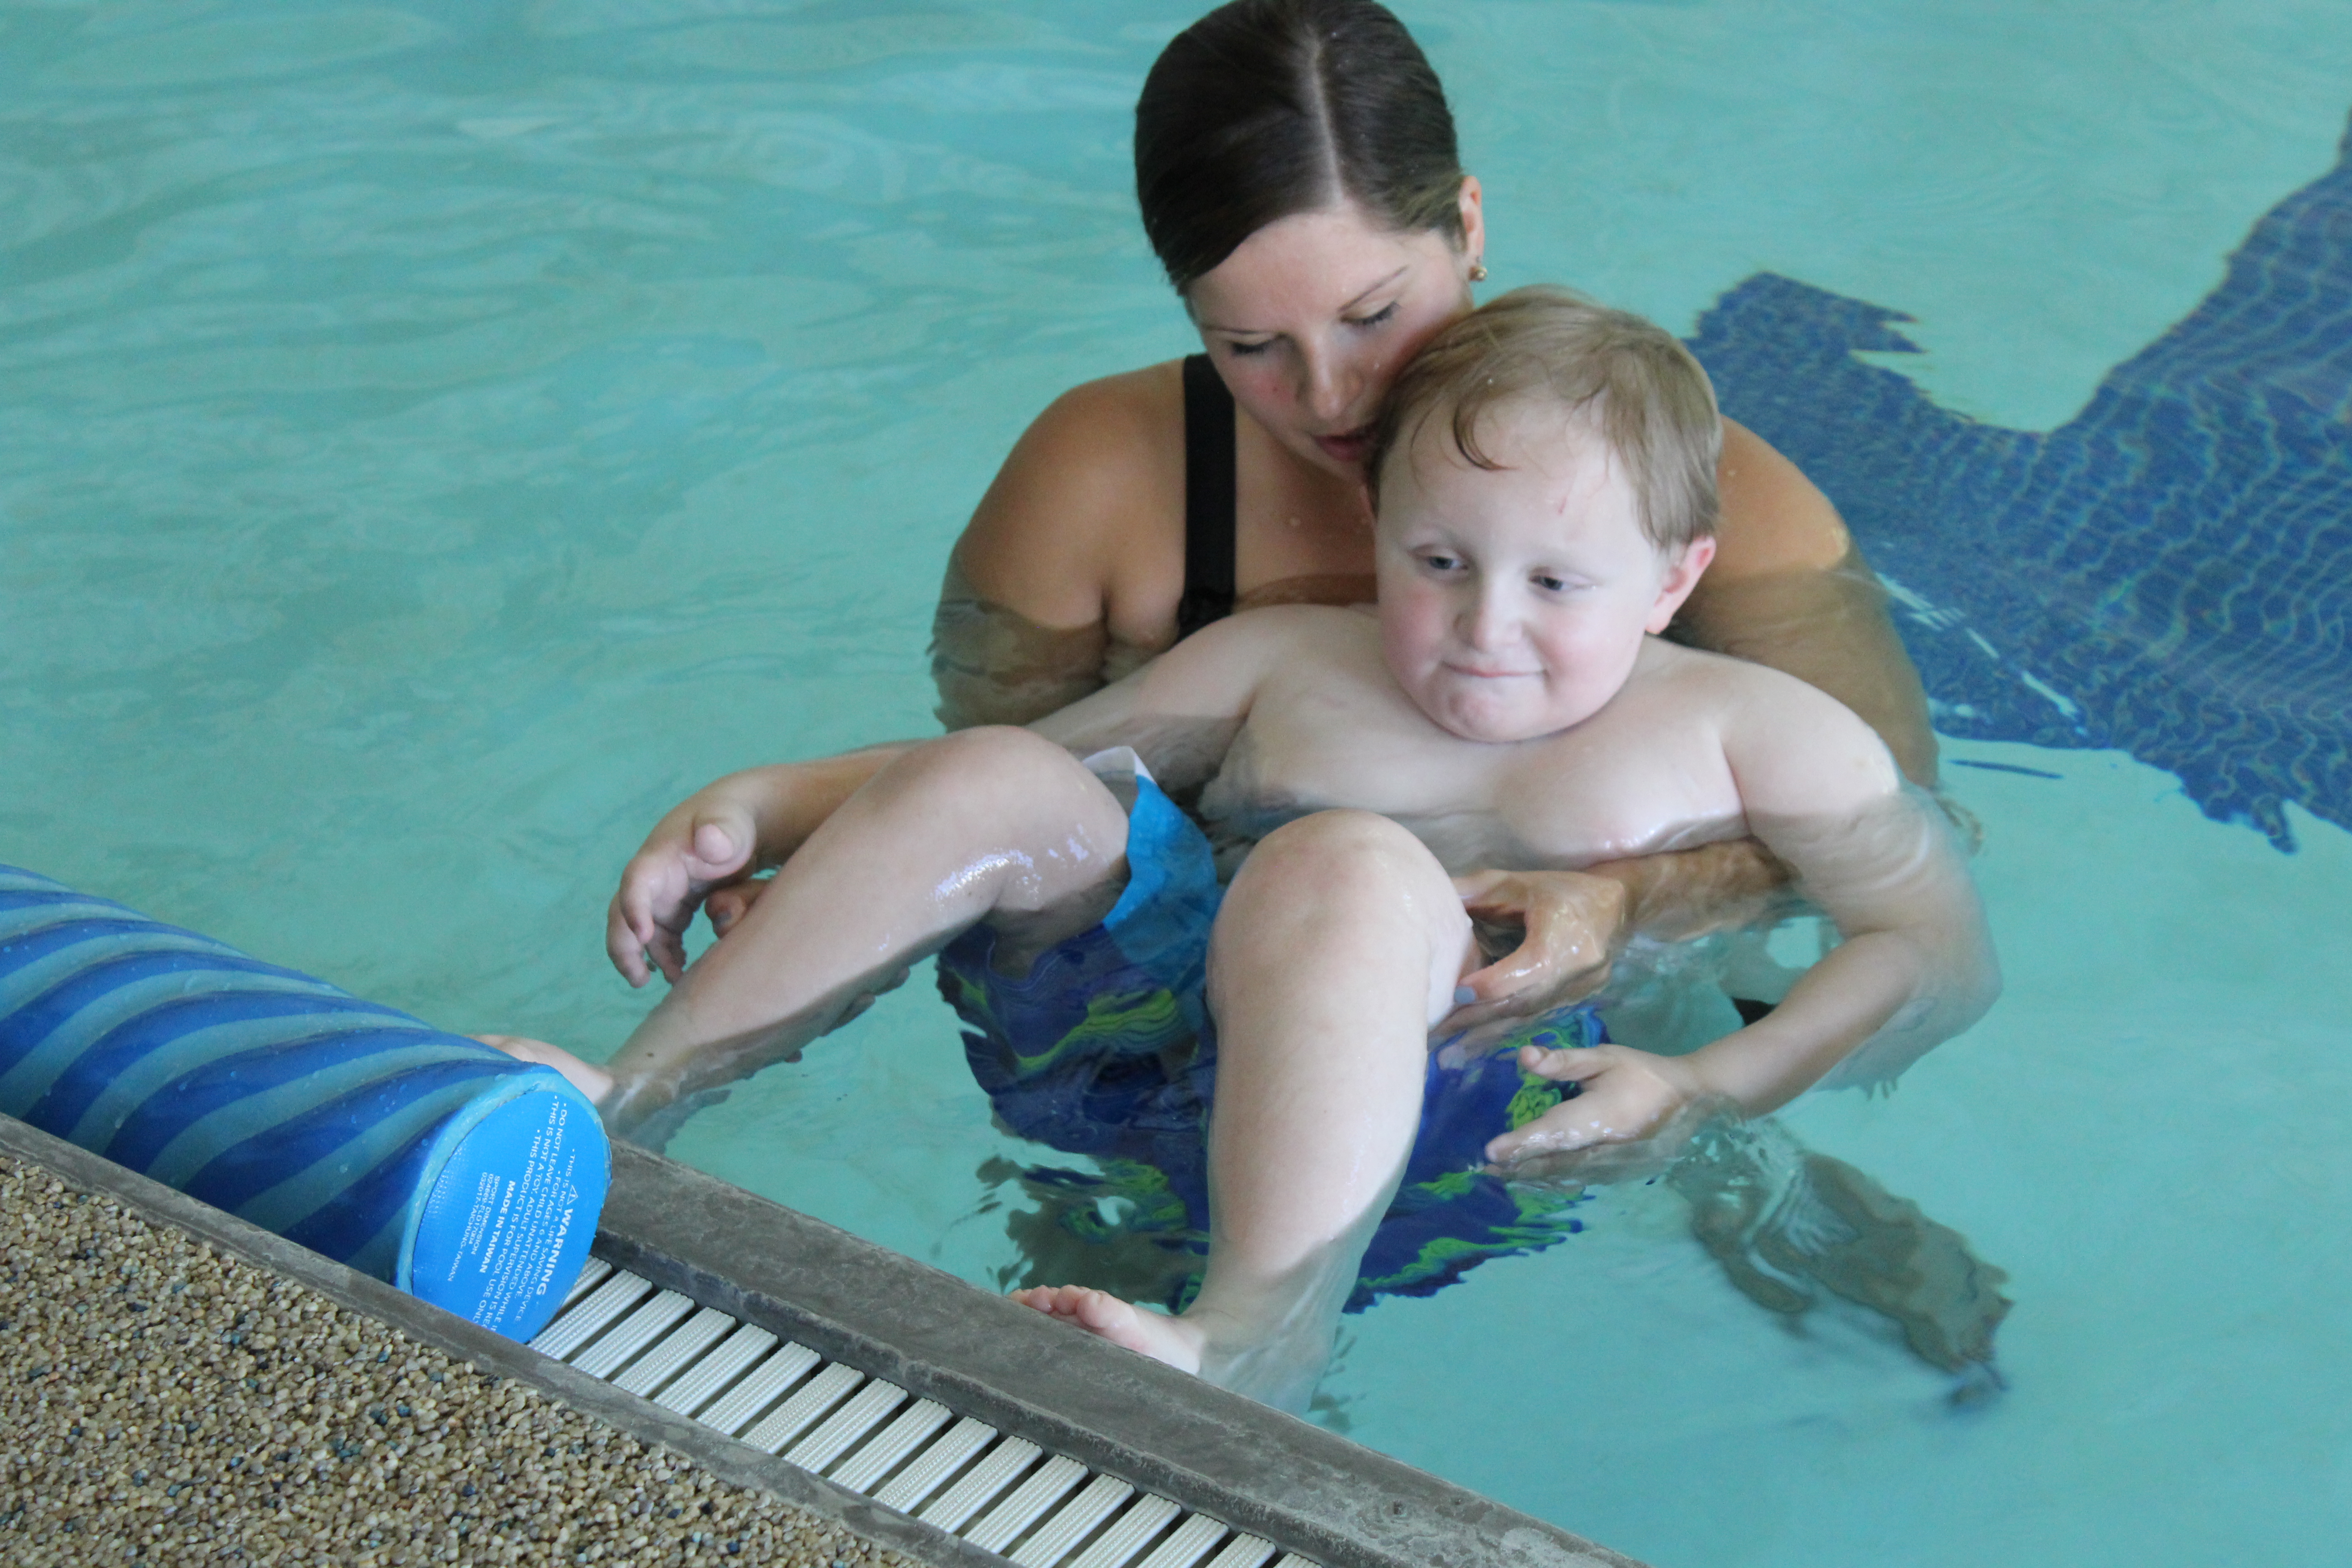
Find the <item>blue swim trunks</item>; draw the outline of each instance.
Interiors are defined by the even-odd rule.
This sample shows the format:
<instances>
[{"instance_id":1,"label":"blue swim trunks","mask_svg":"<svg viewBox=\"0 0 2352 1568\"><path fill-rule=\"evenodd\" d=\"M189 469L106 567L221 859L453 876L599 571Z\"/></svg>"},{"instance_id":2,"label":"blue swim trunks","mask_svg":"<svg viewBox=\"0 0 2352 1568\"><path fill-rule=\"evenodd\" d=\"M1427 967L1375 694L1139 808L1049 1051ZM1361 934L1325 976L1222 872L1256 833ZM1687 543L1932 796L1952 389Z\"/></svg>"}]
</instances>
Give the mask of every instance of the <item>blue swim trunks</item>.
<instances>
[{"instance_id":1,"label":"blue swim trunks","mask_svg":"<svg viewBox=\"0 0 2352 1568\"><path fill-rule=\"evenodd\" d=\"M1164 1304L1180 1310L1196 1289L1208 1236L1206 1131L1214 1092L1215 1034L1203 1000L1208 939L1223 893L1207 838L1139 767L1129 828L1129 886L1100 925L1050 948L1018 979L991 968L995 932L974 927L939 955L939 985L967 1026L967 1059L1003 1125L1015 1135L1095 1159L1101 1174L1041 1168L1024 1173L1030 1189L1046 1197L1061 1229L1079 1240L1107 1245L1144 1238L1171 1255ZM1504 1182L1481 1171L1486 1141L1548 1111L1568 1089L1519 1069L1515 1056L1520 1045L1589 1046L1607 1038L1595 1012L1577 1006L1537 1017L1474 1053L1456 1037L1432 1048L1418 1134L1399 1190L1367 1250L1348 1310L1360 1310L1381 1294L1432 1294L1485 1258L1537 1250L1582 1228L1571 1194ZM1089 761L1118 785L1121 752Z\"/></svg>"}]
</instances>

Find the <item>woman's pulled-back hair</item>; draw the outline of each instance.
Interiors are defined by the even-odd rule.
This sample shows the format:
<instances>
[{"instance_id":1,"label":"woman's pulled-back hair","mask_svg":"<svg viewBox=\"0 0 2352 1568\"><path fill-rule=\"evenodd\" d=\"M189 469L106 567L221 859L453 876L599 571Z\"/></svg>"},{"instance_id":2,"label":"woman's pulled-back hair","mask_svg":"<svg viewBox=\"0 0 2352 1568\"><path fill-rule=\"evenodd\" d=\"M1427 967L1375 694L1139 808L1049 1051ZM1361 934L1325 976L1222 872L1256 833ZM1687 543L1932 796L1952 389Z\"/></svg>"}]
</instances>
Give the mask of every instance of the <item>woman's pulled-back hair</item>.
<instances>
[{"instance_id":1,"label":"woman's pulled-back hair","mask_svg":"<svg viewBox=\"0 0 2352 1568\"><path fill-rule=\"evenodd\" d=\"M1629 479L1644 537L1661 552L1673 552L1716 531L1722 422L1706 374L1687 349L1666 331L1637 315L1604 308L1563 288L1533 285L1504 294L1444 329L1400 372L1370 429L1365 469L1377 495L1386 464L1410 447L1421 426L1442 409L1449 413L1449 434L1457 451L1476 468L1497 468L1476 441L1481 417L1498 406L1529 402L1590 418Z\"/></svg>"},{"instance_id":2,"label":"woman's pulled-back hair","mask_svg":"<svg viewBox=\"0 0 2352 1568\"><path fill-rule=\"evenodd\" d=\"M1167 45L1149 73L1137 107L1134 148L1139 204L1149 240L1180 293L1226 258L1253 232L1280 218L1351 200L1399 234L1439 230L1458 243L1463 236L1458 202L1462 179L1453 121L1438 78L1403 25L1375 0L1234 0L1200 19Z\"/></svg>"}]
</instances>

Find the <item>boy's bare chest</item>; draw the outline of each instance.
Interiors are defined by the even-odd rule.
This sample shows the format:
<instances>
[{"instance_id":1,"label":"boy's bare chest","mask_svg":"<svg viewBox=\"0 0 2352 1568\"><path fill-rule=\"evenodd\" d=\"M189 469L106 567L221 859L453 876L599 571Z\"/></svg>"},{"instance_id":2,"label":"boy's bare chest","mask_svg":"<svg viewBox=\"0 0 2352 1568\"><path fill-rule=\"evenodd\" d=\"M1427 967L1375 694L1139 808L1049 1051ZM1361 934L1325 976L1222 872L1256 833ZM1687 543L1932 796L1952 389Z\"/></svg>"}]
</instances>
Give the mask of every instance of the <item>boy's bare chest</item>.
<instances>
[{"instance_id":1,"label":"boy's bare chest","mask_svg":"<svg viewBox=\"0 0 2352 1568\"><path fill-rule=\"evenodd\" d=\"M1449 868L1458 872L1479 867L1571 867L1744 834L1738 797L1717 745L1691 727L1633 721L1638 715L1612 709L1563 735L1508 746L1467 742L1438 731L1390 681L1364 679L1356 669L1303 669L1264 691L1202 807L1250 837L1309 811L1344 807L1377 811L1414 831Z\"/></svg>"}]
</instances>

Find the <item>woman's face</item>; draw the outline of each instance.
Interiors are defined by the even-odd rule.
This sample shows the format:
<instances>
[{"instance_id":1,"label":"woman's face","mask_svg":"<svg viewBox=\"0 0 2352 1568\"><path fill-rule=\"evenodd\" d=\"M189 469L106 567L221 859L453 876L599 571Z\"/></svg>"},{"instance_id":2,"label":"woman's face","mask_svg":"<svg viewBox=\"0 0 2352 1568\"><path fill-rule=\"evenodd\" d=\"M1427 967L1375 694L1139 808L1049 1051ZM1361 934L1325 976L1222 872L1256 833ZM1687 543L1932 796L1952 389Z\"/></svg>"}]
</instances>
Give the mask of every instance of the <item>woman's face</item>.
<instances>
[{"instance_id":1,"label":"woman's face","mask_svg":"<svg viewBox=\"0 0 2352 1568\"><path fill-rule=\"evenodd\" d=\"M1241 407L1286 448L1318 468L1349 479L1361 479L1366 428L1395 374L1439 329L1471 308L1468 270L1485 247L1476 179L1465 178L1461 200L1465 242L1459 247L1439 231L1398 233L1381 226L1352 203L1284 217L1256 231L1189 289L1186 301L1213 361Z\"/></svg>"}]
</instances>

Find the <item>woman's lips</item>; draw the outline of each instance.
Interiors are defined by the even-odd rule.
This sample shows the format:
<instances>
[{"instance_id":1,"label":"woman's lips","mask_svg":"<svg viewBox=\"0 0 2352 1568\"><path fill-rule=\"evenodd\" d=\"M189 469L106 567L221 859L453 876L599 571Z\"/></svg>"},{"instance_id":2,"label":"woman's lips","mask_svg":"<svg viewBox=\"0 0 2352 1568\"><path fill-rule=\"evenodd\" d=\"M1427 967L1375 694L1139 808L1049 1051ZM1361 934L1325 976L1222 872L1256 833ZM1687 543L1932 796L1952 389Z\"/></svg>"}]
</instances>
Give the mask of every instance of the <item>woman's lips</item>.
<instances>
[{"instance_id":1,"label":"woman's lips","mask_svg":"<svg viewBox=\"0 0 2352 1568\"><path fill-rule=\"evenodd\" d=\"M1327 455L1340 462L1354 465L1361 462L1369 447L1370 440L1368 431L1360 429L1338 435L1314 437L1314 441Z\"/></svg>"}]
</instances>

